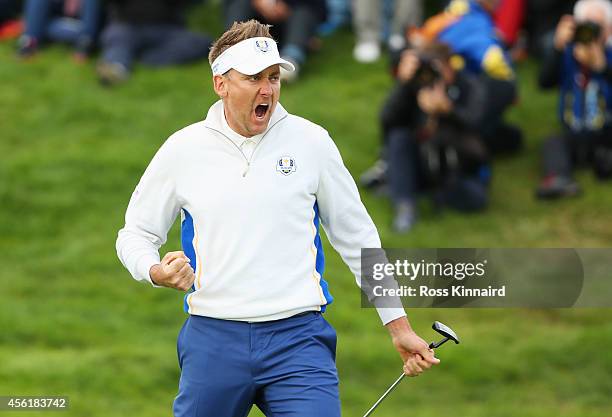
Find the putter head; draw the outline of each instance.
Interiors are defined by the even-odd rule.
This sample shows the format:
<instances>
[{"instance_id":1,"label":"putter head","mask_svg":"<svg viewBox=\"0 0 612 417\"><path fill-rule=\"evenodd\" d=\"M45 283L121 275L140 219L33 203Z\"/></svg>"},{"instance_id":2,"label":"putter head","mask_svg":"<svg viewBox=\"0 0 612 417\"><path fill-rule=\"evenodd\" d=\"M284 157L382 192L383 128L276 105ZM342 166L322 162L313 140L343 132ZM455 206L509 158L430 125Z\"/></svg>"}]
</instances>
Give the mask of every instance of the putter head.
<instances>
[{"instance_id":1,"label":"putter head","mask_svg":"<svg viewBox=\"0 0 612 417\"><path fill-rule=\"evenodd\" d=\"M437 321L435 321L432 326L432 329L439 333L445 337L447 337L451 340L453 340L456 344L460 343L459 339L455 332L450 328L442 323Z\"/></svg>"}]
</instances>

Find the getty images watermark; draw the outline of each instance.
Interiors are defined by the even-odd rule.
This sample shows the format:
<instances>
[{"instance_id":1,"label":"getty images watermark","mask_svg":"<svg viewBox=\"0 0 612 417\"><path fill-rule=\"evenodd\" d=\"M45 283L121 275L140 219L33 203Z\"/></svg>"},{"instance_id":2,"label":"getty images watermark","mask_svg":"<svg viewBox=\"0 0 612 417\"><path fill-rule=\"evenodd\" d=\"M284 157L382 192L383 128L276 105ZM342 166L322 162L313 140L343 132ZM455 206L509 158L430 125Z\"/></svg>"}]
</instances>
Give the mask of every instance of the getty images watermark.
<instances>
[{"instance_id":1,"label":"getty images watermark","mask_svg":"<svg viewBox=\"0 0 612 417\"><path fill-rule=\"evenodd\" d=\"M524 307L547 308L590 307L612 307L612 249L462 249L362 249L362 306L396 307L401 304L411 307Z\"/></svg>"}]
</instances>

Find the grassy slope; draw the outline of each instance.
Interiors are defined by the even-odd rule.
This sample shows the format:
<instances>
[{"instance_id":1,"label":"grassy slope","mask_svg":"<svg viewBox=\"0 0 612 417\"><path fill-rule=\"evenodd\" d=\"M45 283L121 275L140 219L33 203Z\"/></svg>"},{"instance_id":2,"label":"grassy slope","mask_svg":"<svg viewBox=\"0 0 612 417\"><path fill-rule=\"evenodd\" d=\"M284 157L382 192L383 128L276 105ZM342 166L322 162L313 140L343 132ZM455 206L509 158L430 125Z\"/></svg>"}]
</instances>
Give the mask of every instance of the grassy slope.
<instances>
[{"instance_id":1,"label":"grassy slope","mask_svg":"<svg viewBox=\"0 0 612 417\"><path fill-rule=\"evenodd\" d=\"M114 241L130 194L150 157L171 132L201 118L213 100L206 64L158 71L137 70L129 85L112 91L97 86L91 65L80 67L67 60L64 48L51 48L26 65L15 60L10 45L0 45L0 155L0 252L3 260L0 277L0 394L59 394L71 396L71 416L168 416L179 374L175 357L175 336L183 319L181 294L144 287L131 280L115 258ZM466 343L445 348L438 353L445 364L435 373L405 382L375 415L383 417L401 413L425 417L447 412L469 416L602 416L612 414L610 403L612 360L603 350L612 343L611 313L607 310L464 310L411 310L413 325L427 338L433 337L428 326L434 318L451 323ZM607 215L612 198L605 184L596 183L588 172L579 176L588 193L581 199L551 205L534 202L531 192L537 175L538 144L547 131L555 128L554 95L536 92L532 65L521 67L522 101L510 115L528 131L528 148L521 157L500 161L495 168L492 209L480 216L434 215L426 206L414 233L402 237L391 233L389 203L372 195L362 195L387 247L437 247L580 247L611 246L612 228ZM327 41L299 84L283 89L283 103L288 109L325 126L334 137L352 173L356 176L375 159L378 138L377 111L390 85L383 63L370 66L355 65L350 58L351 36L344 32ZM334 252L328 249L327 275L337 300L326 316L339 330L338 368L342 378L341 391L345 416L360 416L400 371L400 365L374 312L361 310L352 277ZM211 28L211 15L203 8L193 16L193 24ZM171 231L168 248L178 247L178 230Z\"/></svg>"}]
</instances>

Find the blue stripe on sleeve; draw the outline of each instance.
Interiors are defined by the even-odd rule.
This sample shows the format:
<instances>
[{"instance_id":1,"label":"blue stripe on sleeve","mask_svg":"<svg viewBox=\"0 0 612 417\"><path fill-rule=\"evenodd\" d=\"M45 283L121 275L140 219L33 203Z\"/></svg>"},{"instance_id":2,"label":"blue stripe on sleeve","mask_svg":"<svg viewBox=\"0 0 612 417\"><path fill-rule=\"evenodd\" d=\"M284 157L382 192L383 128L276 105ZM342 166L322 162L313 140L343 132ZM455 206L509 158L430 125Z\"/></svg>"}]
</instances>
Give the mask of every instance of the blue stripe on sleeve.
<instances>
[{"instance_id":1,"label":"blue stripe on sleeve","mask_svg":"<svg viewBox=\"0 0 612 417\"><path fill-rule=\"evenodd\" d=\"M314 241L315 246L317 250L316 257L316 264L315 268L321 277L320 281L320 285L328 306L333 302L333 298L330 292L328 287L328 283L324 280L323 276L325 264L323 245L322 244L320 234L320 221L318 204L316 202L313 208L315 213L314 220L314 224L316 231L316 235ZM321 311L324 312L326 308L326 305L321 306Z\"/></svg>"},{"instance_id":2,"label":"blue stripe on sleeve","mask_svg":"<svg viewBox=\"0 0 612 417\"><path fill-rule=\"evenodd\" d=\"M183 251L190 260L190 264L195 272L197 267L195 250L193 243L195 233L192 215L187 210L183 208L184 218L181 225L181 240ZM188 314L189 307L187 301L188 296L195 290L195 282L184 298L184 311Z\"/></svg>"}]
</instances>

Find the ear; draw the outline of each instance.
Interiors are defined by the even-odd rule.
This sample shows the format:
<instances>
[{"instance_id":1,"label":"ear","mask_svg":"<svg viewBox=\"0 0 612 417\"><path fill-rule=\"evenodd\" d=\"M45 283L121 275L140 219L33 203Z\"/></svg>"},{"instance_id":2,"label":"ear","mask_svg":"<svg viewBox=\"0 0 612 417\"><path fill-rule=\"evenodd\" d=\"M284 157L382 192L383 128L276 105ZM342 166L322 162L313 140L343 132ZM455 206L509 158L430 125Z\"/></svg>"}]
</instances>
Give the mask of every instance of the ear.
<instances>
[{"instance_id":1,"label":"ear","mask_svg":"<svg viewBox=\"0 0 612 417\"><path fill-rule=\"evenodd\" d=\"M225 98L227 95L228 85L226 77L222 75L215 75L213 78L213 87L216 94L221 98Z\"/></svg>"}]
</instances>

